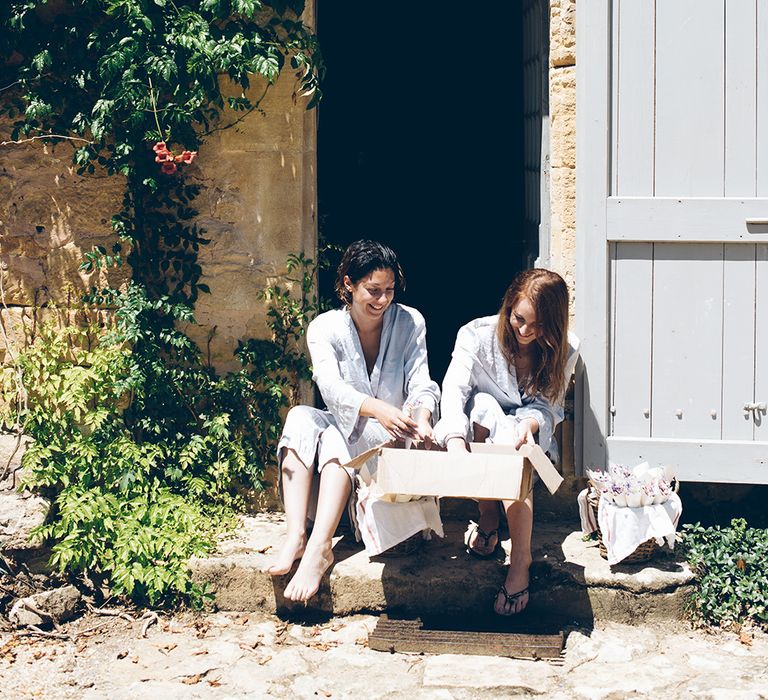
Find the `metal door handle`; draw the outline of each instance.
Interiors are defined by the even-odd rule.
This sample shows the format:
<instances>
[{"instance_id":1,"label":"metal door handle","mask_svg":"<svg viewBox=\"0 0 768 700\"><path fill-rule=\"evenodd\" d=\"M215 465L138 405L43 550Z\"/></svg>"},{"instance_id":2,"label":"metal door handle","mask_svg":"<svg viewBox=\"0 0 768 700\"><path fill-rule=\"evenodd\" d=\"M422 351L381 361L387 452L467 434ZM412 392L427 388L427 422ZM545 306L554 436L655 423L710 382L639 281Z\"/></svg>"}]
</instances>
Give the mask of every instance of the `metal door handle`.
<instances>
[{"instance_id":1,"label":"metal door handle","mask_svg":"<svg viewBox=\"0 0 768 700\"><path fill-rule=\"evenodd\" d=\"M747 225L768 225L768 218L747 218L745 221Z\"/></svg>"}]
</instances>

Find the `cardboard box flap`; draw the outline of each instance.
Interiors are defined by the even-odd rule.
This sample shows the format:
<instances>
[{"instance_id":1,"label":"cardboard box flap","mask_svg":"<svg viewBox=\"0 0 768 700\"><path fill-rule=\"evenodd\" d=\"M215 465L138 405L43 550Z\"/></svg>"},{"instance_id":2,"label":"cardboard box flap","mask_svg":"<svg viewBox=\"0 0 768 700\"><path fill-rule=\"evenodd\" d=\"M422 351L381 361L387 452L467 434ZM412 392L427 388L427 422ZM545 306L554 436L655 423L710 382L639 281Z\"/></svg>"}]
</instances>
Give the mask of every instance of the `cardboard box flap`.
<instances>
[{"instance_id":1,"label":"cardboard box flap","mask_svg":"<svg viewBox=\"0 0 768 700\"><path fill-rule=\"evenodd\" d=\"M470 452L477 453L504 454L518 454L529 460L549 491L554 494L560 486L564 480L540 446L523 444L516 451L509 445L486 443L469 443Z\"/></svg>"},{"instance_id":2,"label":"cardboard box flap","mask_svg":"<svg viewBox=\"0 0 768 700\"><path fill-rule=\"evenodd\" d=\"M367 461L389 443L382 443L371 448L352 459L350 462L342 466L350 468L358 471Z\"/></svg>"},{"instance_id":3,"label":"cardboard box flap","mask_svg":"<svg viewBox=\"0 0 768 700\"><path fill-rule=\"evenodd\" d=\"M562 476L556 469L545 453L539 445L529 445L525 444L520 447L519 451L529 460L551 494L555 493L564 480Z\"/></svg>"}]
</instances>

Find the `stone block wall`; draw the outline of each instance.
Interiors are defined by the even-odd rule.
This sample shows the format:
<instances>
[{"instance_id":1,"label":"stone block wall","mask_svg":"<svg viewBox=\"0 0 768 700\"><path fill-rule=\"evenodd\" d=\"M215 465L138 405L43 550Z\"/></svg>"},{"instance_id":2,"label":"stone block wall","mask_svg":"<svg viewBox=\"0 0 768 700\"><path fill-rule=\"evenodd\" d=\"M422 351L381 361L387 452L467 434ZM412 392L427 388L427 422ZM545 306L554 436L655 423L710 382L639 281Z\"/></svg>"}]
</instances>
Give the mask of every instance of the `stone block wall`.
<instances>
[{"instance_id":1,"label":"stone block wall","mask_svg":"<svg viewBox=\"0 0 768 700\"><path fill-rule=\"evenodd\" d=\"M212 294L201 294L196 307L197 325L183 328L198 344L213 366L223 372L240 368L233 354L239 339L268 336L265 304L257 298L260 291L275 281L291 286L283 277L287 255L302 252L314 259L317 247L316 204L316 111L306 111L307 97L294 97L295 77L288 67L255 111L242 118L240 113L225 112L220 126L227 126L207 136L194 163L184 169L191 183L201 185L201 192L191 205L199 212L196 222L212 242L200 250L199 261ZM128 267L86 273L78 269L85 253L98 244L109 248L117 240L110 227L111 216L121 210L124 178L102 174L79 176L72 164L73 144L68 142L53 145L35 141L18 145L0 145L0 363L7 357L7 344L17 348L32 340L39 323L55 314L46 307L75 305L90 287L123 287L131 279ZM260 506L276 506L276 474L267 475L273 486L260 495ZM0 141L10 140L11 124L0 122ZM254 79L251 89L254 98L262 94L265 85ZM307 18L314 15L314 3L307 2ZM306 386L304 401L311 401L311 388Z\"/></svg>"},{"instance_id":2,"label":"stone block wall","mask_svg":"<svg viewBox=\"0 0 768 700\"><path fill-rule=\"evenodd\" d=\"M193 202L199 213L197 223L212 242L201 249L199 261L204 271L203 282L209 285L212 294L200 296L195 316L200 326L187 330L210 355L212 363L220 369L234 369L238 366L231 353L240 338L266 336L266 309L257 294L283 273L287 255L304 251L310 258L316 254L316 163L315 111L305 111L306 98L293 102L294 77L288 72L271 88L262 104L263 114L255 112L236 125L210 135L202 149L192 178L202 186L201 195Z\"/></svg>"},{"instance_id":3,"label":"stone block wall","mask_svg":"<svg viewBox=\"0 0 768 700\"><path fill-rule=\"evenodd\" d=\"M575 298L579 288L575 279L576 257L576 25L576 0L550 0L549 100L550 136L550 265L564 277L570 289L570 324L574 325ZM574 478L575 472L573 453L573 388L571 387L567 402L566 420L558 427L557 436L561 451L560 469L567 481L554 496L545 495L543 504L546 509L569 514L582 481Z\"/></svg>"},{"instance_id":4,"label":"stone block wall","mask_svg":"<svg viewBox=\"0 0 768 700\"><path fill-rule=\"evenodd\" d=\"M550 259L552 267L562 274L572 292L571 309L573 314L575 296L578 292L575 277L576 255L576 88L576 0L550 0L550 57L549 80L550 134L550 193L551 227Z\"/></svg>"},{"instance_id":5,"label":"stone block wall","mask_svg":"<svg viewBox=\"0 0 768 700\"><path fill-rule=\"evenodd\" d=\"M200 326L186 328L220 371L237 368L232 352L240 338L267 336L265 305L257 299L258 292L283 273L287 254L301 252L313 257L316 251L315 112L304 110L307 98L293 99L294 77L289 69L269 91L261 106L264 113L254 112L234 125L207 137L194 164L187 169L190 181L203 187L193 205L199 212L197 222L212 243L201 248L199 260L212 295L201 294L195 314ZM122 176L78 175L72 164L72 143L49 144L35 141L18 145L0 145L0 293L0 318L9 340L17 346L30 339L46 305L66 306L77 301L90 287L124 286L131 277L127 267L85 273L78 269L84 254L97 245L109 247L117 240L109 226L112 215L120 211L124 186ZM10 122L0 124L0 140L9 140ZM222 123L233 123L238 115L226 112ZM253 85L253 94L259 95L264 86ZM0 362L5 354L5 343L0 342Z\"/></svg>"},{"instance_id":6,"label":"stone block wall","mask_svg":"<svg viewBox=\"0 0 768 700\"><path fill-rule=\"evenodd\" d=\"M66 142L53 146L38 140L22 144L0 145L0 298L2 302L0 313L4 331L12 345L19 347L31 339L41 318L40 308L47 306L67 307L74 303L94 285L100 288L109 285L119 287L127 282L131 272L124 267L87 273L78 270L84 254L97 245L111 246L115 239L110 224L112 213L119 211L123 192L123 179L99 174L88 177L78 176L71 161L74 147ZM10 121L0 123L4 141L10 133ZM0 344L0 362L6 356L6 343Z\"/></svg>"}]
</instances>

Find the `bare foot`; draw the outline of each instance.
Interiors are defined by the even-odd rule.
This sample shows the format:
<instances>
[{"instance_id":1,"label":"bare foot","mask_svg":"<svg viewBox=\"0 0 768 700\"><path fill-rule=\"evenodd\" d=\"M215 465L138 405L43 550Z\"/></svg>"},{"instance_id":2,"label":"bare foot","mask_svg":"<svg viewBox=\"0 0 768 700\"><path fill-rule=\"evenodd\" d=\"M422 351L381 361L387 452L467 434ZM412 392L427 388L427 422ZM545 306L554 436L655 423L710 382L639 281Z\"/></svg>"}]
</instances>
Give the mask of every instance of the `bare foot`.
<instances>
[{"instance_id":1,"label":"bare foot","mask_svg":"<svg viewBox=\"0 0 768 700\"><path fill-rule=\"evenodd\" d=\"M273 576L277 576L287 574L291 569L295 561L301 558L305 550L306 544L306 535L293 536L289 535L278 554L272 561L263 571Z\"/></svg>"},{"instance_id":2,"label":"bare foot","mask_svg":"<svg viewBox=\"0 0 768 700\"><path fill-rule=\"evenodd\" d=\"M304 553L297 571L285 589L284 595L287 599L297 601L306 601L316 594L323 576L334 560L331 546L329 542L327 545L311 546Z\"/></svg>"},{"instance_id":3,"label":"bare foot","mask_svg":"<svg viewBox=\"0 0 768 700\"><path fill-rule=\"evenodd\" d=\"M528 604L529 596L528 592L530 563L510 566L504 584L497 594L494 603L494 612L500 615L509 616L522 612Z\"/></svg>"}]
</instances>

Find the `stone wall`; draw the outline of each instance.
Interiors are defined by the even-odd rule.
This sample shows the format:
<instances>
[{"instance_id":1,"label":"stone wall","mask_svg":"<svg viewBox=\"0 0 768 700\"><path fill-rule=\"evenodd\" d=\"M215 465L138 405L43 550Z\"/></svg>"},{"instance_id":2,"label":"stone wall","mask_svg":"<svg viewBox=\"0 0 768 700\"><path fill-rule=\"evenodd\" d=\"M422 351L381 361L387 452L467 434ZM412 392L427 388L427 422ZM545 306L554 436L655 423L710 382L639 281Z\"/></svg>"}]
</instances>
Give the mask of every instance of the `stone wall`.
<instances>
[{"instance_id":1,"label":"stone wall","mask_svg":"<svg viewBox=\"0 0 768 700\"><path fill-rule=\"evenodd\" d=\"M576 0L550 0L549 104L550 132L550 266L564 276L570 290L571 327L574 323L575 299L578 289L575 277L576 255L576 70ZM573 387L571 387L566 404L566 420L558 427L557 436L561 451L560 469L567 480L554 497L544 496L542 505L546 508L569 512L582 481L575 479L573 447Z\"/></svg>"},{"instance_id":2,"label":"stone wall","mask_svg":"<svg viewBox=\"0 0 768 700\"><path fill-rule=\"evenodd\" d=\"M239 339L268 336L265 304L258 299L258 293L283 275L288 254L302 252L314 258L317 245L316 206L316 111L305 111L308 98L294 97L295 77L288 68L262 101L260 108L238 121L238 113L225 112L221 129L207 136L194 163L185 169L190 181L201 186L201 193L192 204L198 211L197 223L211 243L201 248L199 258L211 295L201 294L196 309L197 325L184 328L219 371L238 369L233 353ZM108 248L117 240L110 228L111 216L122 209L123 177L100 175L78 176L72 164L73 143L52 145L36 141L19 145L0 145L0 298L0 363L6 356L6 341L17 348L32 338L38 323L52 313L44 306L75 304L90 287L123 286L130 280L130 270L123 268L87 273L78 270L84 254L99 244ZM275 473L266 475L272 486L259 496L254 506L277 506ZM0 140L10 140L10 123L0 124ZM261 95L265 86L253 80L252 97ZM314 3L307 2L307 17L313 17ZM302 400L312 400L309 386Z\"/></svg>"},{"instance_id":3,"label":"stone wall","mask_svg":"<svg viewBox=\"0 0 768 700\"><path fill-rule=\"evenodd\" d=\"M232 127L215 132L206 139L194 164L187 169L191 181L202 185L201 195L192 203L199 212L197 222L212 242L201 249L200 262L212 295L201 295L196 314L200 326L185 329L195 338L217 368L224 370L237 367L232 352L239 338L266 336L265 307L257 298L258 292L283 272L287 254L302 251L313 257L316 249L315 111L305 111L306 98L293 99L294 77L289 69L269 91L261 106L264 113L254 112ZM47 303L63 306L76 301L92 286L123 286L131 276L127 267L89 273L78 270L84 254L96 245L111 246L116 240L109 223L113 214L120 211L124 184L122 176L77 175L71 163L72 143L47 144L37 141L24 144L0 146L0 279L5 307L0 310L4 330L17 345L33 333L35 321L42 315L34 310ZM10 125L1 124L0 140L9 139ZM227 112L223 123L233 123L237 115ZM253 95L259 95L264 86L253 85ZM5 344L0 342L0 355L5 355Z\"/></svg>"},{"instance_id":4,"label":"stone wall","mask_svg":"<svg viewBox=\"0 0 768 700\"><path fill-rule=\"evenodd\" d=\"M78 269L84 254L97 245L111 246L116 239L111 231L110 220L113 213L119 211L123 189L122 178L98 174L88 177L78 176L71 162L73 150L71 143L60 143L54 147L39 140L18 145L10 144L0 146L0 295L2 302L0 313L4 331L12 345L19 347L32 338L42 315L39 309L44 306L66 307L75 302L94 285L100 288L109 285L120 287L130 277L127 269L119 268L87 274ZM10 132L10 122L0 123L4 140ZM0 346L0 362L5 356L7 348L4 341Z\"/></svg>"},{"instance_id":5,"label":"stone wall","mask_svg":"<svg viewBox=\"0 0 768 700\"><path fill-rule=\"evenodd\" d=\"M316 251L316 163L315 111L305 111L306 98L293 102L294 78L289 72L270 90L262 104L265 115L254 112L239 124L213 134L202 148L194 177L202 186L202 194L194 201L199 214L197 221L212 242L200 250L200 262L212 295L202 295L197 305L196 317L200 327L187 329L210 354L213 364L221 369L232 369L238 366L231 353L240 338L263 337L267 333L265 307L256 297L265 286L283 273L287 254L302 252L313 258Z\"/></svg>"},{"instance_id":6,"label":"stone wall","mask_svg":"<svg viewBox=\"0 0 768 700\"><path fill-rule=\"evenodd\" d=\"M563 275L572 291L571 306L573 311L575 295L578 291L575 278L576 254L575 248L576 224L576 18L576 0L550 0L550 57L549 80L550 134L550 193L551 225L550 262L552 267Z\"/></svg>"}]
</instances>

